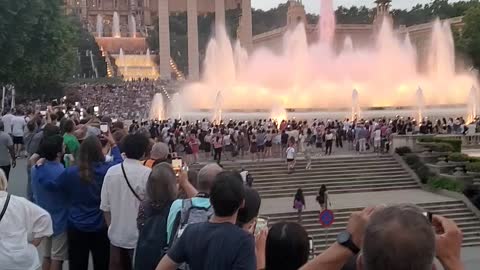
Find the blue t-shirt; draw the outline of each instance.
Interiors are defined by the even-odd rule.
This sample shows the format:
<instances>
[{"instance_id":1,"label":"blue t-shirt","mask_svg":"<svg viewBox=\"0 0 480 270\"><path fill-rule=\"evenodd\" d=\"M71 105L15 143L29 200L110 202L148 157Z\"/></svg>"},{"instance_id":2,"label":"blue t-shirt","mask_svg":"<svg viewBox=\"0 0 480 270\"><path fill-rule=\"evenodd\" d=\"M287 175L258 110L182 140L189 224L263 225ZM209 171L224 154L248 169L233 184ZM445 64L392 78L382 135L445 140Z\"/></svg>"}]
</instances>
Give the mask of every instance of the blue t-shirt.
<instances>
[{"instance_id":1,"label":"blue t-shirt","mask_svg":"<svg viewBox=\"0 0 480 270\"><path fill-rule=\"evenodd\" d=\"M63 165L59 162L46 161L42 166L36 166L32 167L31 176L31 180L34 202L48 212L51 216L53 224L53 237L66 231L68 219L69 207L65 194L61 192L50 190L46 188L46 182L52 179L56 179L64 170Z\"/></svg>"},{"instance_id":2,"label":"blue t-shirt","mask_svg":"<svg viewBox=\"0 0 480 270\"><path fill-rule=\"evenodd\" d=\"M168 252L168 257L178 264L187 263L192 270L256 270L255 242L252 235L233 224L229 223L212 223L208 222L206 223L192 224L187 227L178 241Z\"/></svg>"}]
</instances>

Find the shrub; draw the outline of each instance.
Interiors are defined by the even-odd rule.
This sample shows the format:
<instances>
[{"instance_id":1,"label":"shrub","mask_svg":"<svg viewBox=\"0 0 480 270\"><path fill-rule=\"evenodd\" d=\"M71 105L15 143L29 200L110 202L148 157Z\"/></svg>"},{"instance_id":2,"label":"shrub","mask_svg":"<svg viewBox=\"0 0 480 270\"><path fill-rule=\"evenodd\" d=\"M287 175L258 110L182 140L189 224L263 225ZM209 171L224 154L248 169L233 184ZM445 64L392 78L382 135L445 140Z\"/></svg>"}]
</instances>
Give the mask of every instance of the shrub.
<instances>
[{"instance_id":1,"label":"shrub","mask_svg":"<svg viewBox=\"0 0 480 270\"><path fill-rule=\"evenodd\" d=\"M480 162L471 162L473 163L468 163L466 166L466 170L470 172L480 172Z\"/></svg>"},{"instance_id":2,"label":"shrub","mask_svg":"<svg viewBox=\"0 0 480 270\"><path fill-rule=\"evenodd\" d=\"M448 138L440 138L436 137L438 138L434 138L434 141L438 143L445 143L451 145L451 147L454 149L451 151L456 152L461 152L462 142L460 139Z\"/></svg>"},{"instance_id":3,"label":"shrub","mask_svg":"<svg viewBox=\"0 0 480 270\"><path fill-rule=\"evenodd\" d=\"M415 172L423 184L425 184L427 183L429 178L430 178L434 175L430 170L428 167L423 164L419 165L415 171Z\"/></svg>"},{"instance_id":4,"label":"shrub","mask_svg":"<svg viewBox=\"0 0 480 270\"><path fill-rule=\"evenodd\" d=\"M412 151L409 147L403 146L405 147L400 147L395 149L395 153L401 156L404 156L406 154L412 153Z\"/></svg>"},{"instance_id":5,"label":"shrub","mask_svg":"<svg viewBox=\"0 0 480 270\"><path fill-rule=\"evenodd\" d=\"M463 192L464 186L461 182L455 181L445 177L430 177L432 178L428 179L428 184L432 187L436 189L443 189L460 193Z\"/></svg>"},{"instance_id":6,"label":"shrub","mask_svg":"<svg viewBox=\"0 0 480 270\"><path fill-rule=\"evenodd\" d=\"M417 139L417 141L428 148L428 146L432 143L440 143L449 144L452 148L448 151L457 152L461 152L462 141L460 139L450 138L435 137L429 136L428 136ZM431 150L434 151L436 150Z\"/></svg>"},{"instance_id":7,"label":"shrub","mask_svg":"<svg viewBox=\"0 0 480 270\"><path fill-rule=\"evenodd\" d=\"M405 161L409 167L414 168L418 167L419 164L421 164L420 157L419 159L418 155L412 153L408 153L410 154L407 154L403 157Z\"/></svg>"},{"instance_id":8,"label":"shrub","mask_svg":"<svg viewBox=\"0 0 480 270\"><path fill-rule=\"evenodd\" d=\"M469 156L469 157L468 161L472 163L480 162L480 158L479 157L475 157Z\"/></svg>"},{"instance_id":9,"label":"shrub","mask_svg":"<svg viewBox=\"0 0 480 270\"><path fill-rule=\"evenodd\" d=\"M432 151L435 152L442 152L440 153L449 152L453 152L453 148L450 144L444 143L429 143L424 145L426 147Z\"/></svg>"},{"instance_id":10,"label":"shrub","mask_svg":"<svg viewBox=\"0 0 480 270\"><path fill-rule=\"evenodd\" d=\"M453 152L455 153L450 153L448 156L448 161L459 162L464 162L469 160L469 156L465 154L461 153Z\"/></svg>"}]
</instances>

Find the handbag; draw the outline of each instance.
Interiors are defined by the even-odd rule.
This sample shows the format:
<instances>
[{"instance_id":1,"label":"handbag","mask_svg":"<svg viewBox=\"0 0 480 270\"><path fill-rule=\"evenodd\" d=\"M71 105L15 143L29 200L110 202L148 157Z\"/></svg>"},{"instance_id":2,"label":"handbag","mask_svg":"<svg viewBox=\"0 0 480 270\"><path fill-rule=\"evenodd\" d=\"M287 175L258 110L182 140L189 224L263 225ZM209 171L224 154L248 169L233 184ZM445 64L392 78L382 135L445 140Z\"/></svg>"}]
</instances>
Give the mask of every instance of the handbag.
<instances>
[{"instance_id":1,"label":"handbag","mask_svg":"<svg viewBox=\"0 0 480 270\"><path fill-rule=\"evenodd\" d=\"M132 187L128 179L124 168L124 164L122 162L121 167L122 171L126 182L129 188L135 197L141 202L142 200L140 197L135 191Z\"/></svg>"},{"instance_id":2,"label":"handbag","mask_svg":"<svg viewBox=\"0 0 480 270\"><path fill-rule=\"evenodd\" d=\"M6 212L7 208L8 207L11 195L9 194L8 194L3 208L0 214L0 221L2 220Z\"/></svg>"}]
</instances>

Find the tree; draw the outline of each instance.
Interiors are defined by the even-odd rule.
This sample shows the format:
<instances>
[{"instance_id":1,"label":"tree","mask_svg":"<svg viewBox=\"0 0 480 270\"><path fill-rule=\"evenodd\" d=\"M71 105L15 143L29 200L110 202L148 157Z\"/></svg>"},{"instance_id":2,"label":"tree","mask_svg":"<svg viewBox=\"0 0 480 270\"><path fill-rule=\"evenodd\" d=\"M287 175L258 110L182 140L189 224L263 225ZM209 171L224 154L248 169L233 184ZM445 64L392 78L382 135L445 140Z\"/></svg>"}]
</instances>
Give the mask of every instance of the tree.
<instances>
[{"instance_id":1,"label":"tree","mask_svg":"<svg viewBox=\"0 0 480 270\"><path fill-rule=\"evenodd\" d=\"M39 94L39 91L58 90L60 81L71 75L76 62L75 35L75 28L61 12L61 0L1 0L0 19L0 64L0 83L5 84L9 83L14 84L20 93Z\"/></svg>"},{"instance_id":2,"label":"tree","mask_svg":"<svg viewBox=\"0 0 480 270\"><path fill-rule=\"evenodd\" d=\"M464 18L465 26L462 33L460 38L458 40L459 44L458 48L469 56L472 60L474 66L478 68L480 67L480 5L476 5L478 6L468 9Z\"/></svg>"}]
</instances>

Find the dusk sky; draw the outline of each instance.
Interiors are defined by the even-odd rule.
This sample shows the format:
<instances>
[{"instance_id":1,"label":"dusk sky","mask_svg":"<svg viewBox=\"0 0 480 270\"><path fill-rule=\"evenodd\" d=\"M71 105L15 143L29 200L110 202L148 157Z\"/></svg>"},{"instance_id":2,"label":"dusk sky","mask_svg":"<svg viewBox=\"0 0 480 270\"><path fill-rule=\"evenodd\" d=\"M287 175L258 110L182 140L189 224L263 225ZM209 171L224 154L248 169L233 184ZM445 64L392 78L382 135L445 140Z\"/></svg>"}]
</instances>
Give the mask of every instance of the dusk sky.
<instances>
[{"instance_id":1,"label":"dusk sky","mask_svg":"<svg viewBox=\"0 0 480 270\"><path fill-rule=\"evenodd\" d=\"M287 0L251 0L254 8L258 8L266 10L278 6L278 4L287 2ZM335 5L337 6L341 5L346 6L358 5L357 6L365 5L370 7L374 6L374 0L333 0ZM410 8L418 3L424 4L432 1L430 0L393 0L392 4L394 8L400 8L404 9L406 8ZM303 0L303 4L304 4L308 13L319 13L321 0ZM451 3L457 0L450 0Z\"/></svg>"}]
</instances>

